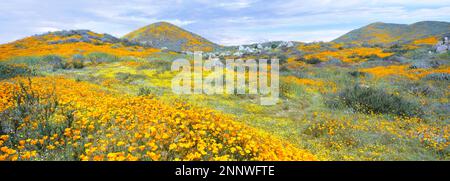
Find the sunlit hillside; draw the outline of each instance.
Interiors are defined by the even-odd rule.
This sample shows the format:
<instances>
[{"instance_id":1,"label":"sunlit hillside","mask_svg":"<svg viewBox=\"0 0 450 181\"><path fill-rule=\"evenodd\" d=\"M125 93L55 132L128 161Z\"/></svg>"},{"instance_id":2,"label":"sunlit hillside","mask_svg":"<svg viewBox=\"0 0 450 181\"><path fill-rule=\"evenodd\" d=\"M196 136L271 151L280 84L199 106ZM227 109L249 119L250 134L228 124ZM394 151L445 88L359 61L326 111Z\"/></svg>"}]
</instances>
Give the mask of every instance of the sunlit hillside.
<instances>
[{"instance_id":1,"label":"sunlit hillside","mask_svg":"<svg viewBox=\"0 0 450 181\"><path fill-rule=\"evenodd\" d=\"M450 23L446 22L430 21L422 21L424 22L419 22L409 25L401 24L383 23L379 22L371 24L366 26L352 31L334 40L334 42L341 43L361 43L389 45L398 42L404 42L404 43L412 41L419 39L428 38L432 38L441 37L444 33L449 33L450 29Z\"/></svg>"},{"instance_id":2,"label":"sunlit hillside","mask_svg":"<svg viewBox=\"0 0 450 181\"><path fill-rule=\"evenodd\" d=\"M124 56L145 57L150 55L155 52L159 52L159 49L147 47L143 47L136 44L121 40L110 35L96 33L86 30L73 30L71 31L65 31L55 32L39 35L29 37L6 44L0 46L0 60L5 60L13 58L31 56L57 55L65 57L70 57L76 54L85 55L95 52L100 52L107 53L118 56Z\"/></svg>"},{"instance_id":3,"label":"sunlit hillside","mask_svg":"<svg viewBox=\"0 0 450 181\"><path fill-rule=\"evenodd\" d=\"M136 41L150 45L154 47L162 48L166 48L170 50L179 51L198 51L209 52L219 47L218 45L211 42L200 36L180 28L172 24L165 22L159 22L141 28L128 34L123 37L126 39Z\"/></svg>"}]
</instances>

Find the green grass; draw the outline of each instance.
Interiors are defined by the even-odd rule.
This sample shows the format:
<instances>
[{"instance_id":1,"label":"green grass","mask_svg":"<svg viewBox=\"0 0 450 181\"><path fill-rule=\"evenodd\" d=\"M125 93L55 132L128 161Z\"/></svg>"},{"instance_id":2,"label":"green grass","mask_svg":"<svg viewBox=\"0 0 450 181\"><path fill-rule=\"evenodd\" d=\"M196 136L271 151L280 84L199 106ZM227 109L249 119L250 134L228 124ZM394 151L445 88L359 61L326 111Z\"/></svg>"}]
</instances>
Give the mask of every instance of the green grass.
<instances>
[{"instance_id":1,"label":"green grass","mask_svg":"<svg viewBox=\"0 0 450 181\"><path fill-rule=\"evenodd\" d=\"M283 77L291 75L296 77L312 79L333 84L336 88L335 93L326 86L324 91L319 91L310 86L295 84L291 82L281 82L281 98L279 103L273 106L260 106L258 96L218 95L211 96L205 95L174 95L171 90L171 79L177 74L170 71L171 60L178 58L188 58L183 56L161 53L145 59L128 57L113 57L103 54L94 54L84 57L87 61L98 62L91 64L87 63L82 69L59 69L55 71L48 69L39 69L41 74L49 76L63 76L80 81L85 81L100 85L108 89L131 95L153 95L159 99L170 103L175 100L181 100L200 107L208 107L232 115L238 120L252 127L258 128L289 141L299 147L307 149L324 160L443 160L450 158L448 150L437 150L422 143L418 137L410 136L410 133L423 126L440 128L449 124L448 103L443 98L448 98L448 82L437 78L418 80L411 80L396 76L377 79L370 75L358 71L359 68L390 64L389 62L373 61L350 66L323 65L319 67L313 66L299 70L282 72ZM15 63L24 62L31 66L48 64L58 57L46 57L44 62L36 56L30 58L11 60ZM140 66L129 66L126 62L138 62ZM337 99L334 106L329 106L329 99ZM411 118L397 118L402 114L407 114ZM367 89L353 85L365 85L371 87ZM422 121L415 121L415 116L420 116ZM363 109L353 106L364 105ZM416 112L419 106L423 112Z\"/></svg>"}]
</instances>

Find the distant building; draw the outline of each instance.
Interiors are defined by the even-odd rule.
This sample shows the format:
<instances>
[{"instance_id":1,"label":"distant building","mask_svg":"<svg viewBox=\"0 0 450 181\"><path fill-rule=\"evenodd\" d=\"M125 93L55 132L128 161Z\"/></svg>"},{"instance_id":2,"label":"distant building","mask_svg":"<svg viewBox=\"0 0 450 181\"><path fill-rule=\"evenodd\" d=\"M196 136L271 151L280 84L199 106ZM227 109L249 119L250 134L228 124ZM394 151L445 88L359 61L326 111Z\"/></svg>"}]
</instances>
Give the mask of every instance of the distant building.
<instances>
[{"instance_id":1,"label":"distant building","mask_svg":"<svg viewBox=\"0 0 450 181\"><path fill-rule=\"evenodd\" d=\"M435 46L437 54L438 53L444 53L450 50L450 44L448 38L449 37L444 37L444 39L438 42L439 43Z\"/></svg>"}]
</instances>

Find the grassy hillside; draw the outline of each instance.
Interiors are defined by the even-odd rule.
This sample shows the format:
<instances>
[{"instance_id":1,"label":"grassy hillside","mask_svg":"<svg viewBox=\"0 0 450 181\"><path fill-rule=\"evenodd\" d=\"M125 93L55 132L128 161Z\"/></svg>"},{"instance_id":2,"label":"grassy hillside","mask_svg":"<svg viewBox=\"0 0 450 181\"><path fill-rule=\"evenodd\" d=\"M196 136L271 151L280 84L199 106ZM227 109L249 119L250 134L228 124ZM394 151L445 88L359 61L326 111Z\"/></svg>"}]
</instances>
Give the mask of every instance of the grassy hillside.
<instances>
[{"instance_id":1,"label":"grassy hillside","mask_svg":"<svg viewBox=\"0 0 450 181\"><path fill-rule=\"evenodd\" d=\"M170 50L179 51L202 51L207 52L212 51L219 46L200 36L180 28L172 24L165 22L159 22L141 28L126 35L123 38L134 41L140 42L154 47L161 48L165 47Z\"/></svg>"},{"instance_id":2,"label":"grassy hillside","mask_svg":"<svg viewBox=\"0 0 450 181\"><path fill-rule=\"evenodd\" d=\"M450 23L446 22L430 21L424 21L422 22L418 22L410 25L385 23L377 22L352 31L332 41L338 43L353 43L384 44L391 44L397 42L407 42L425 38L430 37L435 37L440 38L444 34L450 32Z\"/></svg>"}]
</instances>

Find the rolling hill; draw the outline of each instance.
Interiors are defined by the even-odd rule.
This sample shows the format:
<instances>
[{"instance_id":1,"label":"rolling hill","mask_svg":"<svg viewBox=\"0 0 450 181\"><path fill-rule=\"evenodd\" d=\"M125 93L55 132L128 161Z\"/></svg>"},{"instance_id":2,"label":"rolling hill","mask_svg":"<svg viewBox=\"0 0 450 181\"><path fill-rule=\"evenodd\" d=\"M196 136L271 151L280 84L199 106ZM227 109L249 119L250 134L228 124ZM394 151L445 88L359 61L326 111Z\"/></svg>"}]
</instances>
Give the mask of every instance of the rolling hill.
<instances>
[{"instance_id":1,"label":"rolling hill","mask_svg":"<svg viewBox=\"0 0 450 181\"><path fill-rule=\"evenodd\" d=\"M141 28L126 35L122 38L132 41L135 41L152 46L158 48L166 48L170 50L177 51L200 51L209 52L219 47L219 45L215 44L204 38L191 32L185 30L179 27L169 23L165 22L158 22Z\"/></svg>"},{"instance_id":2,"label":"rolling hill","mask_svg":"<svg viewBox=\"0 0 450 181\"><path fill-rule=\"evenodd\" d=\"M450 33L450 23L446 22L432 21L422 21L410 25L402 24L383 23L381 22L373 23L358 29L356 29L332 41L338 43L357 43L380 44L386 45L398 42L410 42L415 40L422 39L430 37L435 37L440 38L443 34Z\"/></svg>"},{"instance_id":3,"label":"rolling hill","mask_svg":"<svg viewBox=\"0 0 450 181\"><path fill-rule=\"evenodd\" d=\"M108 34L101 34L86 30L65 30L63 31L57 31L28 37L9 43L0 45L0 61L9 59L15 57L40 56L53 55L60 55L64 57L69 57L78 54L84 55L97 52L102 52L118 56L126 56L145 57L155 52L159 52L160 50L155 48L147 47L139 45L138 43L120 39Z\"/></svg>"}]
</instances>

